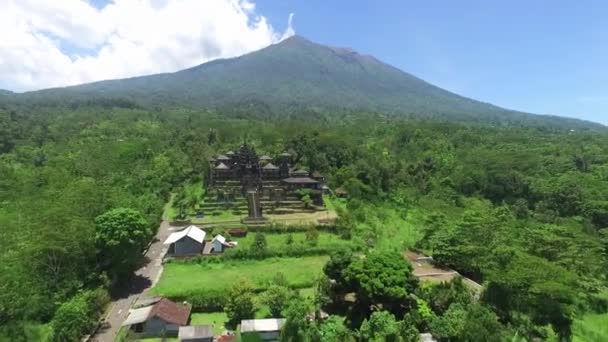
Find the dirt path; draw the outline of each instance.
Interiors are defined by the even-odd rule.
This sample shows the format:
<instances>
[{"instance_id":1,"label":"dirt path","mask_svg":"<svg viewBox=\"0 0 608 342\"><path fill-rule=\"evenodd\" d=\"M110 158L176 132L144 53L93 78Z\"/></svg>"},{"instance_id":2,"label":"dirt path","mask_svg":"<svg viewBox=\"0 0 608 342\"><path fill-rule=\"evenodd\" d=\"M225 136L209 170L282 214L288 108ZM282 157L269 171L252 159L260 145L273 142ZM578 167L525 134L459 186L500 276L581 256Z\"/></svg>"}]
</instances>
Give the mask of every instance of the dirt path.
<instances>
[{"instance_id":1,"label":"dirt path","mask_svg":"<svg viewBox=\"0 0 608 342\"><path fill-rule=\"evenodd\" d=\"M436 283L449 281L454 278L461 275L455 270L438 268L431 263L430 258L422 254L411 251L404 252L404 256L409 260L413 267L413 274L421 280L426 281L436 282ZM481 285L468 278L463 277L465 284L471 289L477 293L480 293L482 289Z\"/></svg>"},{"instance_id":2,"label":"dirt path","mask_svg":"<svg viewBox=\"0 0 608 342\"><path fill-rule=\"evenodd\" d=\"M146 261L142 267L136 271L132 279L127 286L121 290L111 304L106 315L106 320L109 324L109 327L100 330L89 340L97 342L113 342L116 336L128 314L131 305L139 298L145 296L148 289L154 286L160 277L163 269L162 259L167 250L162 243L166 239L173 229L167 221L162 221L156 236L153 242L145 254Z\"/></svg>"}]
</instances>

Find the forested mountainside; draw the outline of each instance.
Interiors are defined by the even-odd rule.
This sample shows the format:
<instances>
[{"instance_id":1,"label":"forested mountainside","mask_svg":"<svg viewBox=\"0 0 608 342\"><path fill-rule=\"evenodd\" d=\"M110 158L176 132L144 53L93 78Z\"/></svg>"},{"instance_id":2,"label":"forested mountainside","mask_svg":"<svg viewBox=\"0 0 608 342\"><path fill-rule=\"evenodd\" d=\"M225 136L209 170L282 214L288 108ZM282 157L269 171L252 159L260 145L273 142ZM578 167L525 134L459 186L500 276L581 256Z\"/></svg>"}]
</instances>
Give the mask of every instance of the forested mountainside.
<instances>
[{"instance_id":1,"label":"forested mountainside","mask_svg":"<svg viewBox=\"0 0 608 342\"><path fill-rule=\"evenodd\" d=\"M77 86L36 91L14 96L15 101L27 104L51 104L72 107L98 102L120 101L143 107L215 109L257 113L265 117L292 117L317 119L319 115L344 111L359 111L378 112L400 117L489 123L503 125L554 126L569 129L589 128L602 130L603 126L580 120L534 115L509 110L460 96L430 84L412 75L384 63L370 56L362 55L349 49L328 47L314 43L297 35L282 42L237 58L216 60L179 72L91 83Z\"/></svg>"},{"instance_id":2,"label":"forested mountainside","mask_svg":"<svg viewBox=\"0 0 608 342\"><path fill-rule=\"evenodd\" d=\"M344 341L359 336L389 336L374 330L384 322L392 335L404 327L409 333L429 331L447 341L551 340L577 338L579 322L592 313L604 313L608 308L607 281L608 249L608 132L548 130L530 127L498 127L394 118L388 119L362 113L343 121L304 121L294 118L272 121L240 118L218 111L123 108L110 105L83 105L74 108L17 106L0 108L0 340L23 341L50 340L65 341L87 333L107 302L107 290L124 280L137 264L139 252L155 231L170 193L188 183L202 180L209 157L248 141L260 151L276 155L287 148L300 164L325 174L331 189L341 189L348 194L334 229L363 253L370 253L370 266L334 255L325 269L337 279L351 279L391 254L413 247L432 255L438 263L448 266L484 285L479 301L474 305L459 284L436 287L411 284L396 297L380 313L370 316L369 307L354 313L340 330ZM122 248L120 258L106 258L109 246L99 232L105 221L120 213L131 216L141 230L139 243ZM332 319L326 323L299 326L304 335L340 321ZM201 68L226 68L237 61L217 61ZM77 91L113 84L101 83L67 90ZM288 42L259 53L285 49L295 42Z\"/></svg>"}]
</instances>

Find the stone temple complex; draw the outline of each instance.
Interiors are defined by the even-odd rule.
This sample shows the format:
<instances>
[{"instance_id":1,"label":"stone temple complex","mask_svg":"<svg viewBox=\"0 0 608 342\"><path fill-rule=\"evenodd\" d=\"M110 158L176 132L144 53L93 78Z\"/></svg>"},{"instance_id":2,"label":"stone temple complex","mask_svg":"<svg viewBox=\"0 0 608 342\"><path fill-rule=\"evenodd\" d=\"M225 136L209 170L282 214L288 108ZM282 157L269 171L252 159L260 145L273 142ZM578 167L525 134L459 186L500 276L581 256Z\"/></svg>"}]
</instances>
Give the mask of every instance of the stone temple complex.
<instances>
[{"instance_id":1,"label":"stone temple complex","mask_svg":"<svg viewBox=\"0 0 608 342\"><path fill-rule=\"evenodd\" d=\"M323 176L316 172L311 173L307 170L293 168L292 157L289 153L282 153L274 157L264 155L259 157L254 148L244 143L237 151L230 151L209 159L209 166L206 183L208 199L215 199L214 203L227 205L234 204L237 208L240 203L246 203L249 211L249 218L261 217L263 212L274 211L295 211L302 208L304 204L302 200L302 189L309 189L304 191L310 198L313 205L323 206L322 194L326 189Z\"/></svg>"}]
</instances>

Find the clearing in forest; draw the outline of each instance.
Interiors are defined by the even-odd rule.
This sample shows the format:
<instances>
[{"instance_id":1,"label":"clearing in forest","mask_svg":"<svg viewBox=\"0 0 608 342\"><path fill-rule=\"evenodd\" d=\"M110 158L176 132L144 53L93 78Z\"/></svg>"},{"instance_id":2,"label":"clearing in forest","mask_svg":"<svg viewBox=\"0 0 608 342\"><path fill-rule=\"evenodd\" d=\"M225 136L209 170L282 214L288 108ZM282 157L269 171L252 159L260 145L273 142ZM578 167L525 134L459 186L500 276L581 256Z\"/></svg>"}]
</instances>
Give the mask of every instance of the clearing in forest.
<instances>
[{"instance_id":1,"label":"clearing in forest","mask_svg":"<svg viewBox=\"0 0 608 342\"><path fill-rule=\"evenodd\" d=\"M314 257L291 258L272 258L261 260L255 260L221 261L217 263L167 263L160 281L152 291L154 295L177 296L208 290L215 291L223 291L228 289L240 279L245 278L249 280L259 289L264 289L278 272L283 273L291 286L302 288L311 286L316 275L321 273L323 267L329 258L325 256L312 256Z\"/></svg>"}]
</instances>

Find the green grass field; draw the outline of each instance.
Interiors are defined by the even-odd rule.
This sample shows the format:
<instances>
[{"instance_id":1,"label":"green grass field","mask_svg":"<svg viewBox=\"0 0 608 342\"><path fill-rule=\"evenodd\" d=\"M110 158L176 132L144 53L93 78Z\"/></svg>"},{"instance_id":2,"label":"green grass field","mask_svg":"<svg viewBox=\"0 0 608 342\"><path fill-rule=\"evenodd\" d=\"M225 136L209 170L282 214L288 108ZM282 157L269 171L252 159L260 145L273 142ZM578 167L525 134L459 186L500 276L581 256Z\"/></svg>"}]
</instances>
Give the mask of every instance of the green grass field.
<instances>
[{"instance_id":1,"label":"green grass field","mask_svg":"<svg viewBox=\"0 0 608 342\"><path fill-rule=\"evenodd\" d=\"M215 336L222 334L226 328L225 329L225 324L228 319L224 312L214 312L210 313L193 313L191 316L191 325L212 325Z\"/></svg>"},{"instance_id":2,"label":"green grass field","mask_svg":"<svg viewBox=\"0 0 608 342\"><path fill-rule=\"evenodd\" d=\"M322 268L328 259L327 255L314 257L292 258L274 258L259 260L230 261L216 264L194 264L170 263L166 265L161 278L157 285L152 289L152 293L157 295L174 296L186 294L193 291L210 290L225 290L230 288L238 279L245 278L249 280L259 289L264 289L277 272L281 272L285 275L290 285L297 287L307 287L311 285L315 276L321 273Z\"/></svg>"},{"instance_id":3,"label":"green grass field","mask_svg":"<svg viewBox=\"0 0 608 342\"><path fill-rule=\"evenodd\" d=\"M345 209L346 207L346 199L343 198L339 198L331 196L323 195L323 200L324 204L328 211L335 212L340 208L341 209Z\"/></svg>"},{"instance_id":4,"label":"green grass field","mask_svg":"<svg viewBox=\"0 0 608 342\"><path fill-rule=\"evenodd\" d=\"M190 221L195 224L219 223L224 222L231 222L235 221L239 223L242 218L247 216L247 212L245 211L239 214L235 214L232 210L221 210L215 215L207 213L203 218L197 218L194 216L189 216Z\"/></svg>"},{"instance_id":5,"label":"green grass field","mask_svg":"<svg viewBox=\"0 0 608 342\"><path fill-rule=\"evenodd\" d=\"M296 233L268 233L264 234L266 239L268 248L270 249L284 247L286 243L288 236L291 235L293 239L293 244L306 243L305 238L305 232L298 232ZM350 241L344 240L335 234L324 232L319 232L318 247L333 246L344 244L345 245L350 244ZM238 248L249 248L254 243L255 233L250 233L244 238L234 238L235 241L238 241Z\"/></svg>"},{"instance_id":6,"label":"green grass field","mask_svg":"<svg viewBox=\"0 0 608 342\"><path fill-rule=\"evenodd\" d=\"M172 221L176 215L177 213L175 208L173 208L173 200L175 196L175 194L171 194L169 200L165 205L163 209L162 219L168 221Z\"/></svg>"},{"instance_id":7,"label":"green grass field","mask_svg":"<svg viewBox=\"0 0 608 342\"><path fill-rule=\"evenodd\" d=\"M573 342L599 342L608 341L608 314L589 314L584 316L580 319L575 321L573 325Z\"/></svg>"}]
</instances>

